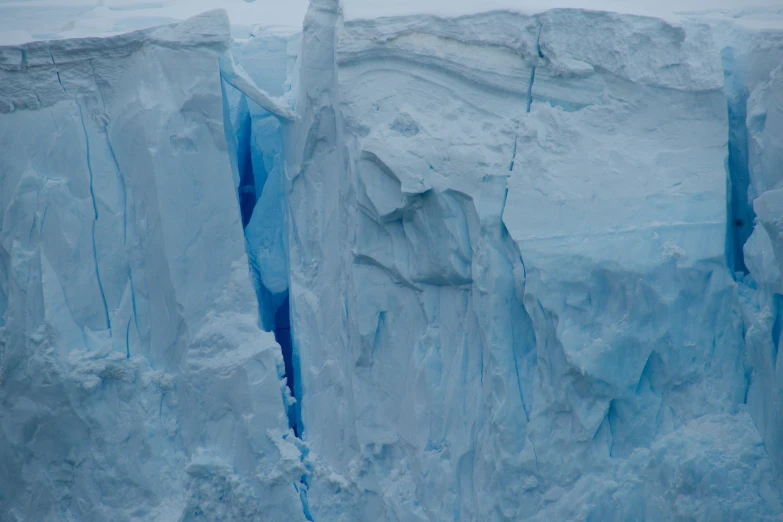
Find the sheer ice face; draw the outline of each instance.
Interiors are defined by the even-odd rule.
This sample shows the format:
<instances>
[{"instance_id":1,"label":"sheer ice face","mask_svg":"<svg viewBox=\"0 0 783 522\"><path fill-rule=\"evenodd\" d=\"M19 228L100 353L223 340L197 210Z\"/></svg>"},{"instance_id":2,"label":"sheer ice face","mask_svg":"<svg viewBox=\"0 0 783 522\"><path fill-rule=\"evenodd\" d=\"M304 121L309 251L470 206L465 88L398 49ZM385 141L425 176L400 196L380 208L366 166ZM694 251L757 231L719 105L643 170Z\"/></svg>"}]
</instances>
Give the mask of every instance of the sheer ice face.
<instances>
[{"instance_id":1,"label":"sheer ice face","mask_svg":"<svg viewBox=\"0 0 783 522\"><path fill-rule=\"evenodd\" d=\"M777 489L744 401L750 377L742 349L744 329L736 284L726 265L727 201L725 163L729 130L721 53L708 26L602 13L551 11L532 18L499 12L458 19L413 18L345 23L336 52L342 118L351 137L344 139L356 190L355 249L344 262L354 277L338 290L348 301L343 312L359 334L314 354L308 340L302 343L302 419L314 452L362 465L357 481L378 496L364 495L355 508L402 520L453 519L629 520L776 518L781 508ZM297 219L297 204L309 210L321 193L317 185L306 197L290 197L292 230L301 230L307 218ZM327 242L310 237L309 252L324 250L324 265L337 257ZM741 439L758 449L749 466L741 462L745 451L724 442ZM314 484L310 493L311 507L326 504L333 495ZM341 425L326 404L354 404ZM331 277L324 276L320 299L337 299ZM313 298L292 293L292 310L306 306ZM297 273L296 248L291 248L291 278ZM319 309L321 316L334 314L331 306ZM345 440L357 448L346 456Z\"/></svg>"},{"instance_id":2,"label":"sheer ice face","mask_svg":"<svg viewBox=\"0 0 783 522\"><path fill-rule=\"evenodd\" d=\"M783 461L783 380L777 355L781 335L783 251L783 31L692 18L675 22L626 14L562 9L529 15L501 11L454 18L420 16L344 21L337 1L313 0L300 36L261 31L232 43L225 13L212 12L177 25L108 38L40 42L0 48L0 509L2 520L569 520L780 520Z\"/></svg>"},{"instance_id":3,"label":"sheer ice face","mask_svg":"<svg viewBox=\"0 0 783 522\"><path fill-rule=\"evenodd\" d=\"M225 140L218 57L230 43L228 20L218 11L175 26L110 38L36 43L4 49L0 84L1 202L0 294L3 313L0 402L0 500L3 520L251 520L273 511L286 520L303 520L300 502L291 484L301 475L297 445L288 438L281 380L283 361L272 336L260 330Z\"/></svg>"}]
</instances>

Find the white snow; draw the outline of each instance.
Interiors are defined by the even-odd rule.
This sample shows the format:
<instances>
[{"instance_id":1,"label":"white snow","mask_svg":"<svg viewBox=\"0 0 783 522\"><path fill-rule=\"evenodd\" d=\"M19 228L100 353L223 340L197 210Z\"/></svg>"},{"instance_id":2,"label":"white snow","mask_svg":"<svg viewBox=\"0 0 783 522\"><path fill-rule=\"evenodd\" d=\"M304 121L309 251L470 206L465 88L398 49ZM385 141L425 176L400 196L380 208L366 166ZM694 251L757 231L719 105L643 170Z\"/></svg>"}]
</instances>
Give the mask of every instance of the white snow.
<instances>
[{"instance_id":1,"label":"white snow","mask_svg":"<svg viewBox=\"0 0 783 522\"><path fill-rule=\"evenodd\" d=\"M392 2L377 0L348 0L344 3L346 19L370 19L382 17L429 14L447 17L461 16L495 10L507 10L527 14L532 14L560 8L596 10L620 13L671 18L695 13L728 16L766 16L770 14L783 15L783 4L778 0L665 0L658 1L640 0L481 0L455 0L451 1L437 0L403 0Z\"/></svg>"},{"instance_id":2,"label":"white snow","mask_svg":"<svg viewBox=\"0 0 783 522\"><path fill-rule=\"evenodd\" d=\"M11 41L12 32L25 31L37 39L78 38L92 36L107 36L179 21L218 8L226 10L234 27L247 29L257 24L288 34L299 31L307 6L307 0L257 0L253 2L242 0L61 0L1 0L0 5L0 44L7 45L17 42Z\"/></svg>"}]
</instances>

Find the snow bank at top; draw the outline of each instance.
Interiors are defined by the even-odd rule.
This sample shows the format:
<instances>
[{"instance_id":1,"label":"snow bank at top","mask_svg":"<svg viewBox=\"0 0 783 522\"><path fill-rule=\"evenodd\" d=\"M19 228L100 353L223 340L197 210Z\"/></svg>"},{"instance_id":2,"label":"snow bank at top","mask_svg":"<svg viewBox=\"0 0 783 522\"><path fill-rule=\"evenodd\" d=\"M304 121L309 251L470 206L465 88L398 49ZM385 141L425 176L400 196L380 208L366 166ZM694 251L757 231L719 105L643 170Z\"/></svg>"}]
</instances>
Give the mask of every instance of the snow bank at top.
<instances>
[{"instance_id":1,"label":"snow bank at top","mask_svg":"<svg viewBox=\"0 0 783 522\"><path fill-rule=\"evenodd\" d=\"M249 28L257 25L276 32L289 34L300 31L309 0L183 0L36 0L32 1L0 0L0 45L12 45L34 40L108 36L183 20L212 9L221 8L227 11L237 34L247 33ZM783 0L663 0L657 1L589 0L400 0L393 2L381 0L344 0L342 4L346 20L426 14L447 17L461 16L494 10L508 10L526 14L533 14L556 8L576 8L642 15L671 19L694 15L737 19L767 26L783 27Z\"/></svg>"},{"instance_id":2,"label":"snow bank at top","mask_svg":"<svg viewBox=\"0 0 783 522\"><path fill-rule=\"evenodd\" d=\"M229 22L224 11L213 10L178 24L137 31L109 38L84 38L60 40L48 42L31 42L19 45L0 46L0 113L12 112L16 109L32 109L49 106L70 96L62 82L59 71L56 82L52 73L59 67L72 66L77 69L92 59L101 58L105 59L122 58L146 46L156 46L169 49L208 48L221 52L227 49L231 40Z\"/></svg>"},{"instance_id":3,"label":"snow bank at top","mask_svg":"<svg viewBox=\"0 0 783 522\"><path fill-rule=\"evenodd\" d=\"M300 30L308 2L304 0L293 0L282 2L270 0L245 1L241 0L39 0L26 2L0 0L0 45L12 45L34 40L93 37L104 37L181 21L213 9L224 9L229 15L232 25L236 28L245 28L257 24L289 34Z\"/></svg>"},{"instance_id":4,"label":"snow bank at top","mask_svg":"<svg viewBox=\"0 0 783 522\"><path fill-rule=\"evenodd\" d=\"M343 2L346 19L370 18L422 14L453 17L494 10L509 10L526 14L533 14L556 8L567 8L597 10L612 12L670 18L674 16L698 13L732 16L751 16L762 13L768 14L776 12L783 17L783 2L779 0L665 0L658 1L634 0L467 0L401 0L394 2L386 2L379 0L350 0Z\"/></svg>"}]
</instances>

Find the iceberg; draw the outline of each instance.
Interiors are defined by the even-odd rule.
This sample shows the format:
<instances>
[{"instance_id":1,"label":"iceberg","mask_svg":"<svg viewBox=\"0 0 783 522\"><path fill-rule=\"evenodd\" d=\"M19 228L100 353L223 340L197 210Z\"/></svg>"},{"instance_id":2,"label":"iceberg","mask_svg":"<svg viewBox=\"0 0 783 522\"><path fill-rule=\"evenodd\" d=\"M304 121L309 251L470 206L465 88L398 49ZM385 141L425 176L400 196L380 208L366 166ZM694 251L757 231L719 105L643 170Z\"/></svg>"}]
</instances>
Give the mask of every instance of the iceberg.
<instances>
[{"instance_id":1,"label":"iceberg","mask_svg":"<svg viewBox=\"0 0 783 522\"><path fill-rule=\"evenodd\" d=\"M161 6L109 7L113 27L75 36L20 26L0 54L0 521L211 521L780 520L783 515L783 364L777 359L783 326L783 28L775 5L746 10L699 10L677 13L610 5L509 6L500 2L492 12L463 3L402 9L338 0L311 0L299 32L246 18L273 8L234 4L168 25L157 22L191 10L167 0Z\"/></svg>"}]
</instances>

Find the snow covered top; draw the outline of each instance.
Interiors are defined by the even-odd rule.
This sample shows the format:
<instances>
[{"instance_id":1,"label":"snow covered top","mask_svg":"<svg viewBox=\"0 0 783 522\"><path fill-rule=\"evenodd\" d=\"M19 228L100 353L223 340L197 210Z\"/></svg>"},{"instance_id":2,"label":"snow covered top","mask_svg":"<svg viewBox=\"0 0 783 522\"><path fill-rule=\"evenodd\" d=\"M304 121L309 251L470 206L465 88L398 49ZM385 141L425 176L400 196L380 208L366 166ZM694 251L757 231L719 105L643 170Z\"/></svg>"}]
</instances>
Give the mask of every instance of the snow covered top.
<instances>
[{"instance_id":1,"label":"snow covered top","mask_svg":"<svg viewBox=\"0 0 783 522\"><path fill-rule=\"evenodd\" d=\"M231 40L230 24L225 12L218 9L195 16L181 23L156 27L104 38L89 37L48 41L36 41L13 45L0 46L0 114L11 112L17 109L35 109L68 99L78 91L92 88L90 83L81 79L95 75L89 72L95 65L85 66L97 57L124 57L147 45L157 46L169 49L206 48L221 52L229 47ZM68 88L65 84L70 80L74 80Z\"/></svg>"},{"instance_id":2,"label":"snow covered top","mask_svg":"<svg viewBox=\"0 0 783 522\"><path fill-rule=\"evenodd\" d=\"M230 30L229 21L224 11L216 9L192 17L181 23L150 28L105 38L88 37L58 40L49 43L43 42L29 42L0 46L0 70L18 70L27 66L47 65L52 66L56 55L56 63L62 64L82 60L96 53L104 54L114 52L123 52L128 48L137 48L147 43L156 44L171 48L194 47L213 47L219 49L227 48L230 43Z\"/></svg>"},{"instance_id":3,"label":"snow covered top","mask_svg":"<svg viewBox=\"0 0 783 522\"><path fill-rule=\"evenodd\" d=\"M0 45L14 45L33 40L107 36L183 20L208 10L221 8L227 11L235 30L248 28L257 25L284 33L299 32L308 4L307 0L8 0L0 0ZM508 10L529 14L556 8L575 8L654 16L669 19L691 15L738 19L753 23L783 27L783 0L492 0L399 0L392 2L381 0L343 0L345 20L424 14L452 17L494 10Z\"/></svg>"},{"instance_id":4,"label":"snow covered top","mask_svg":"<svg viewBox=\"0 0 783 522\"><path fill-rule=\"evenodd\" d=\"M308 5L307 0L258 0L251 2L238 0L0 0L0 45L11 45L24 43L33 40L41 40L98 36L103 37L181 21L207 11L219 8L226 10L234 27L249 27L256 24L290 33L299 31Z\"/></svg>"},{"instance_id":5,"label":"snow covered top","mask_svg":"<svg viewBox=\"0 0 783 522\"><path fill-rule=\"evenodd\" d=\"M566 8L595 10L670 18L674 15L682 15L695 13L731 16L751 16L755 14L776 12L783 17L783 0L589 0L400 0L393 2L385 2L381 0L349 0L344 2L346 19L367 18L420 14L429 14L452 17L493 10L509 10L527 14L533 14L551 9Z\"/></svg>"}]
</instances>

